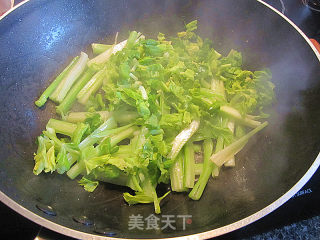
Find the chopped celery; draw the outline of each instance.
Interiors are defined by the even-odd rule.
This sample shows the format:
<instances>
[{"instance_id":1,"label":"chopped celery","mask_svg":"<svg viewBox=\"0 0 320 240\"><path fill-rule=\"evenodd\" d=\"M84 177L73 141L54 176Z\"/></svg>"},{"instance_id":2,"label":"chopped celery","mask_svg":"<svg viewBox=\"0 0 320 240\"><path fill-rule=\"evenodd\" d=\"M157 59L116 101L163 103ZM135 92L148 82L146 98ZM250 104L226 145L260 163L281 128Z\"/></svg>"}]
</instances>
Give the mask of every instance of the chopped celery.
<instances>
[{"instance_id":1,"label":"chopped celery","mask_svg":"<svg viewBox=\"0 0 320 240\"><path fill-rule=\"evenodd\" d=\"M79 92L77 96L78 102L84 105L88 102L90 96L97 92L98 90L102 85L103 79L105 76L105 71L106 70L102 69L93 76Z\"/></svg>"},{"instance_id":2,"label":"chopped celery","mask_svg":"<svg viewBox=\"0 0 320 240\"><path fill-rule=\"evenodd\" d=\"M195 163L194 154L193 143L190 141L189 141L185 144L184 149L184 171L183 176L184 186L188 188L193 188L195 180Z\"/></svg>"},{"instance_id":3,"label":"chopped celery","mask_svg":"<svg viewBox=\"0 0 320 240\"><path fill-rule=\"evenodd\" d=\"M39 98L39 99L35 101L36 106L41 107L45 104L47 100L54 91L59 84L62 80L70 71L76 63L78 61L79 57L77 55L71 62L56 78L42 94Z\"/></svg>"},{"instance_id":4,"label":"chopped celery","mask_svg":"<svg viewBox=\"0 0 320 240\"><path fill-rule=\"evenodd\" d=\"M137 127L133 126L131 127L126 129L113 136L110 137L110 143L111 147L115 146L117 144L121 141L127 138L130 138L137 129ZM86 166L84 160L86 159L83 159L80 161L71 168L67 173L68 177L72 179L76 178L79 174L81 174L85 172ZM83 146L82 144L82 150L84 147ZM81 150L80 146L79 144L79 147Z\"/></svg>"},{"instance_id":5,"label":"chopped celery","mask_svg":"<svg viewBox=\"0 0 320 240\"><path fill-rule=\"evenodd\" d=\"M225 162L224 166L229 167L234 167L235 165L235 156L233 156L226 162ZM234 134L235 130L235 125L234 121L230 120L229 119L227 126L228 124L228 127L233 134ZM225 143L224 142L224 147L228 146Z\"/></svg>"},{"instance_id":6,"label":"chopped celery","mask_svg":"<svg viewBox=\"0 0 320 240\"><path fill-rule=\"evenodd\" d=\"M138 118L139 116L140 115L136 112L130 111L124 111L120 110L112 113L112 116L116 119L114 120L120 124L127 124L132 122Z\"/></svg>"},{"instance_id":7,"label":"chopped celery","mask_svg":"<svg viewBox=\"0 0 320 240\"><path fill-rule=\"evenodd\" d=\"M93 54L98 55L104 52L112 47L114 45L102 44L96 43L92 43L91 46L92 46Z\"/></svg>"},{"instance_id":8,"label":"chopped celery","mask_svg":"<svg viewBox=\"0 0 320 240\"><path fill-rule=\"evenodd\" d=\"M196 120L195 120L193 121L192 121L188 128L185 129L180 132L175 138L172 144L172 149L168 156L169 159L175 159L184 145L192 136L197 130L199 127L200 122Z\"/></svg>"},{"instance_id":9,"label":"chopped celery","mask_svg":"<svg viewBox=\"0 0 320 240\"><path fill-rule=\"evenodd\" d=\"M80 149L83 149L88 146L96 143L99 139L99 137L95 137L95 135L106 130L112 129L116 127L116 123L113 117L111 117L106 121L98 128L80 143L79 146Z\"/></svg>"},{"instance_id":10,"label":"chopped celery","mask_svg":"<svg viewBox=\"0 0 320 240\"><path fill-rule=\"evenodd\" d=\"M58 113L62 116L64 116L70 110L76 99L77 95L79 92L91 78L93 76L94 72L89 69L87 69L80 78L71 89L68 93L64 99L56 108L57 113Z\"/></svg>"},{"instance_id":11,"label":"chopped celery","mask_svg":"<svg viewBox=\"0 0 320 240\"><path fill-rule=\"evenodd\" d=\"M229 106L222 106L221 108L220 106L220 111L227 115L228 116L234 119L240 123L247 126L254 128L260 125L261 123L261 122L254 120L249 117L246 116L244 117L241 116L240 112L233 108Z\"/></svg>"},{"instance_id":12,"label":"chopped celery","mask_svg":"<svg viewBox=\"0 0 320 240\"><path fill-rule=\"evenodd\" d=\"M268 122L264 122L254 129L245 135L228 146L222 150L214 154L210 157L210 160L220 167L221 166L227 161L231 158L230 157L238 153L245 145L252 136L261 130L268 125Z\"/></svg>"},{"instance_id":13,"label":"chopped celery","mask_svg":"<svg viewBox=\"0 0 320 240\"><path fill-rule=\"evenodd\" d=\"M101 66L108 61L112 54L114 54L117 52L122 50L125 46L127 42L127 40L125 40L113 46L110 48L109 48L94 58L88 61L88 66L91 68L95 69L99 69L100 67Z\"/></svg>"},{"instance_id":14,"label":"chopped celery","mask_svg":"<svg viewBox=\"0 0 320 240\"><path fill-rule=\"evenodd\" d=\"M170 170L170 174L171 186L172 191L178 192L182 192L187 191L187 189L184 185L183 176L184 171L183 166L183 157L181 153L175 158L175 162L172 166Z\"/></svg>"},{"instance_id":15,"label":"chopped celery","mask_svg":"<svg viewBox=\"0 0 320 240\"><path fill-rule=\"evenodd\" d=\"M74 83L80 76L83 72L85 70L88 59L88 55L83 52L82 51L79 59L76 64L75 64L61 81L54 91L50 97L52 100L58 103L61 103Z\"/></svg>"},{"instance_id":16,"label":"chopped celery","mask_svg":"<svg viewBox=\"0 0 320 240\"><path fill-rule=\"evenodd\" d=\"M210 139L205 139L203 145L204 156L203 169L198 180L189 194L189 197L194 200L199 200L202 195L202 194L214 168L214 163L210 161L210 157L212 153L213 149L213 141Z\"/></svg>"},{"instance_id":17,"label":"chopped celery","mask_svg":"<svg viewBox=\"0 0 320 240\"><path fill-rule=\"evenodd\" d=\"M72 123L66 122L61 120L53 119L52 118L48 121L47 126L47 127L52 128L54 129L56 133L58 133L72 137L74 132L77 128L77 125Z\"/></svg>"},{"instance_id":18,"label":"chopped celery","mask_svg":"<svg viewBox=\"0 0 320 240\"><path fill-rule=\"evenodd\" d=\"M85 121L88 116L90 116L91 112L70 112L69 114L65 116L64 120L72 123L83 122ZM105 121L111 116L111 113L107 111L99 111L95 112L98 113L101 117L102 120Z\"/></svg>"},{"instance_id":19,"label":"chopped celery","mask_svg":"<svg viewBox=\"0 0 320 240\"><path fill-rule=\"evenodd\" d=\"M227 167L234 167L235 165L235 156L232 156L229 160L224 163L224 166Z\"/></svg>"},{"instance_id":20,"label":"chopped celery","mask_svg":"<svg viewBox=\"0 0 320 240\"><path fill-rule=\"evenodd\" d=\"M274 97L274 87L269 70L251 72L243 68L242 54L232 49L225 57L212 48L213 44L209 39L203 39L194 32L197 28L197 20L187 23L184 31L178 32L177 36L170 39L160 32L157 39L149 39L135 31L130 31L127 40L117 43L117 33L113 44L92 44L93 58L89 59L86 53L81 52L49 86L35 103L39 107L44 105L48 97L57 103L56 112L60 115L58 119L50 119L45 129L38 138L38 149L34 157L35 163L33 171L37 175L43 172L55 172L65 174L72 179L82 176L77 181L86 191L93 192L98 186L100 181L128 187L136 193L124 193L123 198L128 204L149 203L153 204L155 213L160 214L160 202L170 191L159 197L156 191L158 183L170 184L173 192L189 192L189 198L196 200L200 199L211 176L215 179L219 174L222 166L234 166L235 162L234 156L240 151L252 136L268 124L257 121L268 116L264 111L265 107L271 104ZM250 127L255 129L248 133Z\"/></svg>"}]
</instances>

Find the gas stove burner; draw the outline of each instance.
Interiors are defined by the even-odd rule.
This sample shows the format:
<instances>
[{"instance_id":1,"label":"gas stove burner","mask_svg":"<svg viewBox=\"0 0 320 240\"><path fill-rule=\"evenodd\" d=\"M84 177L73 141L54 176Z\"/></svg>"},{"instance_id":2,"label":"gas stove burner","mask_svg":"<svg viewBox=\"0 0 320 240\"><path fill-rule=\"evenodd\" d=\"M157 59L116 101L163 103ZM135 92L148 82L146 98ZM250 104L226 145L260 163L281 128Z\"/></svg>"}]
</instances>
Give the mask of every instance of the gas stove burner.
<instances>
[{"instance_id":1,"label":"gas stove burner","mask_svg":"<svg viewBox=\"0 0 320 240\"><path fill-rule=\"evenodd\" d=\"M318 12L320 12L320 0L302 0L303 4L307 6L312 10Z\"/></svg>"}]
</instances>

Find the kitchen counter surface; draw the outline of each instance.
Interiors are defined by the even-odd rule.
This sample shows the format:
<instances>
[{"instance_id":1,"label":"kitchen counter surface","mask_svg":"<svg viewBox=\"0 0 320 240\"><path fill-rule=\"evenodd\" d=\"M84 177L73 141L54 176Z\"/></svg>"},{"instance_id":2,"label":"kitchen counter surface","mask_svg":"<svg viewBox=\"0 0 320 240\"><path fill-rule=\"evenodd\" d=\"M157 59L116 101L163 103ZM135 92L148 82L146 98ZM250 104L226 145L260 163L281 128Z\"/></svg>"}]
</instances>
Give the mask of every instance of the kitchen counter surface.
<instances>
[{"instance_id":1,"label":"kitchen counter surface","mask_svg":"<svg viewBox=\"0 0 320 240\"><path fill-rule=\"evenodd\" d=\"M306 240L319 239L320 237L320 216L314 216L314 217L304 220L279 228L260 234L247 238L242 239L244 240L258 240L285 239Z\"/></svg>"}]
</instances>

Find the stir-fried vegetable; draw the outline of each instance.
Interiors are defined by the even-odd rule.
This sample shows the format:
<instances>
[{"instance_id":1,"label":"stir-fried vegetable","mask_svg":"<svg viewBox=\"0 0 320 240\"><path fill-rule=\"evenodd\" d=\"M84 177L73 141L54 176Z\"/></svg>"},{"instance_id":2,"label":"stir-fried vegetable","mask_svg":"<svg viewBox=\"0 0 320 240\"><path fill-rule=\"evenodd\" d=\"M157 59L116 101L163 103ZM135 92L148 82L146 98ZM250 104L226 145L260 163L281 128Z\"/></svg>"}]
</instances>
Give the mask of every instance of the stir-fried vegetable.
<instances>
[{"instance_id":1,"label":"stir-fried vegetable","mask_svg":"<svg viewBox=\"0 0 320 240\"><path fill-rule=\"evenodd\" d=\"M211 176L217 177L222 166L233 167L236 163L236 155L246 144L252 136L267 126L267 122L262 123L258 120L268 116L263 111L264 107L272 103L274 95L270 72L266 70L253 72L242 69L242 58L239 52L231 50L227 56L223 56L214 49L210 40L203 39L194 32L197 28L197 20L186 25L186 30L177 34L177 36L168 40L163 34L159 32L157 39L147 39L139 33L132 31L127 40L112 44L91 44L95 58L88 59L88 55L82 52L80 56L75 58L34 103L41 108L49 98L59 104L56 109L62 119L50 119L43 134L38 137L38 149L35 155L34 174L56 171L60 174L66 173L72 180L82 175L78 183L91 193L103 181L131 188L136 194L124 193L124 199L128 204L153 203L156 214L160 212L160 201L170 193L168 192L162 196L157 195L156 188L159 183L171 184L172 192L189 192L189 197L195 200L200 199ZM194 154L203 154L203 161L199 163ZM77 103L79 111L71 109Z\"/></svg>"}]
</instances>

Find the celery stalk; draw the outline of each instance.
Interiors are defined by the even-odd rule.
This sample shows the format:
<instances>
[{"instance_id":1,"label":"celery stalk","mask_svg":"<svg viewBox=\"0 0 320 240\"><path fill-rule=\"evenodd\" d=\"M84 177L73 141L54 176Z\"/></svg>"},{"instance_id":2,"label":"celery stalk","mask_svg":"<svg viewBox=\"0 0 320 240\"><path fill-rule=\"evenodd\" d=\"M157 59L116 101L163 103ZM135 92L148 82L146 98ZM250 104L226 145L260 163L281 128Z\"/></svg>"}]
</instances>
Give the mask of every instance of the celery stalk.
<instances>
[{"instance_id":1,"label":"celery stalk","mask_svg":"<svg viewBox=\"0 0 320 240\"><path fill-rule=\"evenodd\" d=\"M261 123L261 122L254 120L249 117L245 116L246 117L242 117L239 111L229 106L221 106L220 109L221 112L234 119L238 122L244 125L254 128L260 125Z\"/></svg>"},{"instance_id":2,"label":"celery stalk","mask_svg":"<svg viewBox=\"0 0 320 240\"><path fill-rule=\"evenodd\" d=\"M189 141L185 144L184 149L184 177L183 175L184 186L188 188L193 188L195 180L195 163L194 154L193 143L190 141Z\"/></svg>"},{"instance_id":3,"label":"celery stalk","mask_svg":"<svg viewBox=\"0 0 320 240\"><path fill-rule=\"evenodd\" d=\"M98 55L104 52L112 47L113 45L102 44L96 43L92 43L91 45L93 52L94 55Z\"/></svg>"},{"instance_id":4,"label":"celery stalk","mask_svg":"<svg viewBox=\"0 0 320 240\"><path fill-rule=\"evenodd\" d=\"M71 167L69 171L67 171L67 176L71 179L75 179L78 175L83 174L85 174L86 169L85 167L85 163L83 161L79 161L79 162L72 167Z\"/></svg>"},{"instance_id":5,"label":"celery stalk","mask_svg":"<svg viewBox=\"0 0 320 240\"><path fill-rule=\"evenodd\" d=\"M230 157L238 153L246 144L251 137L268 125L268 122L264 122L254 129L245 135L228 146L222 150L217 153L213 154L210 158L210 160L220 167L221 166L227 161L231 158Z\"/></svg>"},{"instance_id":6,"label":"celery stalk","mask_svg":"<svg viewBox=\"0 0 320 240\"><path fill-rule=\"evenodd\" d=\"M47 100L50 96L55 90L64 77L67 75L74 66L78 60L80 56L76 56L67 67L62 71L42 94L36 102L35 100L35 105L39 107L41 107L45 104Z\"/></svg>"},{"instance_id":7,"label":"celery stalk","mask_svg":"<svg viewBox=\"0 0 320 240\"><path fill-rule=\"evenodd\" d=\"M233 156L223 165L226 167L234 167L235 165L235 156ZM234 121L230 120L228 123L228 127L233 134L234 134L235 129L235 125ZM226 144L224 144L224 147L226 147Z\"/></svg>"},{"instance_id":8,"label":"celery stalk","mask_svg":"<svg viewBox=\"0 0 320 240\"><path fill-rule=\"evenodd\" d=\"M135 126L133 126L111 137L110 144L112 147L119 143L121 141L127 138L130 138L133 134L134 132L138 130L139 129Z\"/></svg>"},{"instance_id":9,"label":"celery stalk","mask_svg":"<svg viewBox=\"0 0 320 240\"><path fill-rule=\"evenodd\" d=\"M83 122L84 122L89 115L93 113L89 112L71 112L66 116L65 116L64 120L72 123ZM111 116L111 113L107 111L98 111L94 113L98 113L101 117L102 120L105 121Z\"/></svg>"},{"instance_id":10,"label":"celery stalk","mask_svg":"<svg viewBox=\"0 0 320 240\"><path fill-rule=\"evenodd\" d=\"M72 123L67 122L60 120L54 119L50 119L47 124L47 127L52 128L54 129L56 133L58 133L66 135L72 137L74 132L77 128L77 125Z\"/></svg>"},{"instance_id":11,"label":"celery stalk","mask_svg":"<svg viewBox=\"0 0 320 240\"><path fill-rule=\"evenodd\" d=\"M79 92L91 78L93 76L94 72L89 69L87 69L80 78L74 85L68 93L64 99L56 108L57 113L63 116L70 110L76 99L76 97Z\"/></svg>"},{"instance_id":12,"label":"celery stalk","mask_svg":"<svg viewBox=\"0 0 320 240\"><path fill-rule=\"evenodd\" d=\"M191 124L187 128L183 130L177 135L172 144L172 148L170 153L169 153L167 157L170 159L175 159L178 154L186 142L191 138L194 133L198 130L200 122L195 120L191 122Z\"/></svg>"},{"instance_id":13,"label":"celery stalk","mask_svg":"<svg viewBox=\"0 0 320 240\"><path fill-rule=\"evenodd\" d=\"M117 52L120 51L126 46L127 40L125 40L113 46L100 54L94 58L89 61L88 60L88 65L90 68L99 69L99 66L101 66L108 61L111 56Z\"/></svg>"},{"instance_id":14,"label":"celery stalk","mask_svg":"<svg viewBox=\"0 0 320 240\"><path fill-rule=\"evenodd\" d=\"M210 157L212 153L213 149L213 143L211 139L206 139L203 144L204 156L203 168L198 181L196 183L193 188L189 194L189 197L194 200L199 200L211 175L214 166L213 162L210 161Z\"/></svg>"},{"instance_id":15,"label":"celery stalk","mask_svg":"<svg viewBox=\"0 0 320 240\"><path fill-rule=\"evenodd\" d=\"M139 117L139 114L135 111L124 111L120 110L112 113L112 116L116 119L114 120L120 124L127 124L132 122Z\"/></svg>"},{"instance_id":16,"label":"celery stalk","mask_svg":"<svg viewBox=\"0 0 320 240\"><path fill-rule=\"evenodd\" d=\"M171 187L172 191L180 192L187 191L187 188L184 187L183 178L183 157L181 153L176 157L175 162L170 169L170 175Z\"/></svg>"},{"instance_id":17,"label":"celery stalk","mask_svg":"<svg viewBox=\"0 0 320 240\"><path fill-rule=\"evenodd\" d=\"M80 91L77 96L78 102L84 105L88 102L90 96L97 92L102 85L103 79L105 76L105 71L106 70L102 69L93 76Z\"/></svg>"},{"instance_id":18,"label":"celery stalk","mask_svg":"<svg viewBox=\"0 0 320 240\"><path fill-rule=\"evenodd\" d=\"M111 137L110 142L110 143L112 147L119 143L121 141L132 136L133 134L137 129L137 127L135 126L133 126L129 128L124 130L121 132ZM85 164L83 160L81 160L70 169L67 173L68 177L72 179L76 178L78 175L86 172L86 168ZM80 144L79 147L80 149Z\"/></svg>"},{"instance_id":19,"label":"celery stalk","mask_svg":"<svg viewBox=\"0 0 320 240\"><path fill-rule=\"evenodd\" d=\"M92 133L79 144L79 148L82 149L83 149L86 147L95 143L99 140L99 137L95 137L95 135L105 130L112 129L116 127L116 123L113 117L111 117L100 126Z\"/></svg>"},{"instance_id":20,"label":"celery stalk","mask_svg":"<svg viewBox=\"0 0 320 240\"><path fill-rule=\"evenodd\" d=\"M66 75L59 84L55 90L49 98L56 102L61 103L65 97L72 86L82 73L85 70L88 59L88 55L86 53L82 52L81 53L80 57L77 62Z\"/></svg>"}]
</instances>

